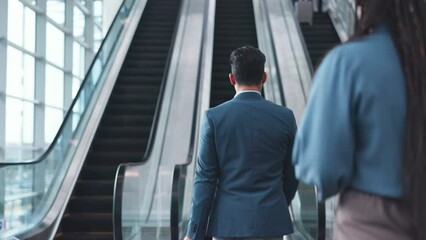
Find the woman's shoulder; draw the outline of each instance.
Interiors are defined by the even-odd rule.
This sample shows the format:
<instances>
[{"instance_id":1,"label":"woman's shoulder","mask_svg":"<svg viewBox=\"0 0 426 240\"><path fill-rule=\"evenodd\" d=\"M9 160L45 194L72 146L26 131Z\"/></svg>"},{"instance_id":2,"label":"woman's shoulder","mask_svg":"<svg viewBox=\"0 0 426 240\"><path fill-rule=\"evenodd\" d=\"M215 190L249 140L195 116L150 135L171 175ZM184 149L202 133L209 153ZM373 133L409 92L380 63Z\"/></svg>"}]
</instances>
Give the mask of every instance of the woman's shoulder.
<instances>
[{"instance_id":1,"label":"woman's shoulder","mask_svg":"<svg viewBox=\"0 0 426 240\"><path fill-rule=\"evenodd\" d=\"M354 40L349 41L338 46L331 50L327 57L334 59L338 58L341 60L347 60L353 63L358 59L363 60L358 63L365 63L365 60L373 60L382 57L386 57L390 54L394 55L396 52L393 41L390 35L386 32L382 32L374 33L370 35Z\"/></svg>"}]
</instances>

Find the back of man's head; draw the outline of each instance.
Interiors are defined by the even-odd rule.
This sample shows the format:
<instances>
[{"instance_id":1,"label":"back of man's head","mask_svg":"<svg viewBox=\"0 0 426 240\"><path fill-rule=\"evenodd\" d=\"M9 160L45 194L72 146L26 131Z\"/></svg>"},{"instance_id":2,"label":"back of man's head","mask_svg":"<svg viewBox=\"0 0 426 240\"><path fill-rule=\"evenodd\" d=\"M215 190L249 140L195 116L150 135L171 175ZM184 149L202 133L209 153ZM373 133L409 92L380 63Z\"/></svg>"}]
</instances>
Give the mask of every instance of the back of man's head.
<instances>
[{"instance_id":1,"label":"back of man's head","mask_svg":"<svg viewBox=\"0 0 426 240\"><path fill-rule=\"evenodd\" d=\"M259 85L262 81L266 59L264 54L258 49L251 46L246 46L235 49L230 56L230 61L232 72L235 78L236 82L240 85L250 86L251 85Z\"/></svg>"}]
</instances>

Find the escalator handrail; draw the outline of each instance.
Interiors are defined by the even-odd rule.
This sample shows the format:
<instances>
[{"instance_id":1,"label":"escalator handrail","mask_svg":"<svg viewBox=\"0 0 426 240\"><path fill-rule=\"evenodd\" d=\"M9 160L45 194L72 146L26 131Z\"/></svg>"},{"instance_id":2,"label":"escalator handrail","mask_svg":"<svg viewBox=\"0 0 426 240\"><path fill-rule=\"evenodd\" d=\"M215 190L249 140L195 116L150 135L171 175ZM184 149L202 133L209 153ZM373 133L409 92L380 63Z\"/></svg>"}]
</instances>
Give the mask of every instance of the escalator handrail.
<instances>
[{"instance_id":1,"label":"escalator handrail","mask_svg":"<svg viewBox=\"0 0 426 240\"><path fill-rule=\"evenodd\" d=\"M184 1L182 0L178 10L175 25L171 39L171 41L164 71L154 114L153 121L151 128L146 150L144 154L139 162L126 163L122 163L118 166L114 183L113 206L113 230L114 240L122 240L122 210L123 194L125 174L128 167L135 167L144 165L147 161L151 155L154 143L162 105L163 101L163 97L170 68L170 64L172 57L173 53L172 49L175 44L178 30L178 22L180 22L181 15Z\"/></svg>"},{"instance_id":2,"label":"escalator handrail","mask_svg":"<svg viewBox=\"0 0 426 240\"><path fill-rule=\"evenodd\" d=\"M49 156L58 142L67 123L71 119L73 112L74 107L79 100L84 88L88 83L91 79L90 76L96 62L96 60L102 57L101 54L105 44L112 31L112 27L119 17L121 12L128 7L126 5L126 0L123 1L112 22L109 29L102 42L98 51L93 59L93 60L78 91L75 96L58 130L56 135L52 142L44 153L38 157L34 159L21 161L17 162L3 162L5 161L0 162L0 168L2 167L14 165L29 165L36 164L41 162ZM136 0L131 0L130 9L132 7ZM107 59L109 60L110 55ZM123 30L121 28L120 32Z\"/></svg>"}]
</instances>

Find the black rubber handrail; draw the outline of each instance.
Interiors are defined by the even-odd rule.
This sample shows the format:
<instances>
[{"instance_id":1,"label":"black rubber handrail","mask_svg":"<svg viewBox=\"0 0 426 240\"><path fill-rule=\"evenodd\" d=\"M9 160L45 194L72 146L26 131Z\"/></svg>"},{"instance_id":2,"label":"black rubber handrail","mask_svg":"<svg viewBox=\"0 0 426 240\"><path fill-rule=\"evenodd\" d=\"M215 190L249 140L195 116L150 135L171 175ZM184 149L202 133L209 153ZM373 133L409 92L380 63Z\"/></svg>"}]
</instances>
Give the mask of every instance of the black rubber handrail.
<instances>
[{"instance_id":1,"label":"black rubber handrail","mask_svg":"<svg viewBox=\"0 0 426 240\"><path fill-rule=\"evenodd\" d=\"M184 1L181 1L177 15L176 24L172 36L172 40L170 45L163 76L155 109L153 121L146 150L140 162L132 163L123 163L118 166L114 185L113 206L113 228L114 240L122 240L122 206L123 198L124 180L127 167L141 166L145 164L149 158L152 152L153 146L154 141L155 143L156 132L159 120L164 93L167 79L170 68L170 64L173 53L173 46L175 45L177 33L182 11Z\"/></svg>"},{"instance_id":2,"label":"black rubber handrail","mask_svg":"<svg viewBox=\"0 0 426 240\"><path fill-rule=\"evenodd\" d=\"M113 220L112 218L113 224L113 228L114 240L121 240L122 238L122 234L120 230L120 234L116 234L115 228L116 229L122 229L122 208L121 210L122 202L122 198L124 186L124 180L126 169L125 167L121 167L123 168L118 168L115 179L114 195L113 202ZM116 206L120 206L119 208Z\"/></svg>"},{"instance_id":3,"label":"black rubber handrail","mask_svg":"<svg viewBox=\"0 0 426 240\"><path fill-rule=\"evenodd\" d=\"M50 153L51 153L58 142L67 123L73 115L73 109L79 100L85 86L90 82L91 78L91 73L94 66L97 60L101 58L102 50L104 47L104 45L110 35L112 31L112 27L117 20L122 11L127 8L126 4L126 0L124 0L116 14L110 28L105 36L104 40L102 42L100 47L93 60L81 85L70 106L55 137L52 142L47 149L42 155L35 159L25 161L13 162L0 162L0 167L3 167L11 165L26 165L35 164L41 162L48 157ZM133 6L136 0L133 0L129 8ZM122 28L118 34L120 34L123 29ZM111 58L108 56L108 60Z\"/></svg>"}]
</instances>

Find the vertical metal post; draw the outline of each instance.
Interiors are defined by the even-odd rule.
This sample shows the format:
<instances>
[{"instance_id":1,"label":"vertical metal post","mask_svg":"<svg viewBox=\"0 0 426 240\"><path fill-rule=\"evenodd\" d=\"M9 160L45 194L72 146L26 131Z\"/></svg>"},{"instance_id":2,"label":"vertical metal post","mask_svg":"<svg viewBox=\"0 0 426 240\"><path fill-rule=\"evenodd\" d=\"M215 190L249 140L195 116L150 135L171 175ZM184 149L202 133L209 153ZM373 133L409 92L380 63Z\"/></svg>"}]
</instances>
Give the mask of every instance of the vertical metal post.
<instances>
[{"instance_id":1,"label":"vertical metal post","mask_svg":"<svg viewBox=\"0 0 426 240\"><path fill-rule=\"evenodd\" d=\"M322 8L323 2L322 0L318 0L318 10L321 14L323 12Z\"/></svg>"},{"instance_id":2,"label":"vertical metal post","mask_svg":"<svg viewBox=\"0 0 426 240\"><path fill-rule=\"evenodd\" d=\"M5 161L6 137L6 128L5 124L6 120L6 97L5 95L6 91L6 87L7 49L7 36L8 4L8 0L0 0L0 5L2 6L0 9L0 161ZM0 171L0 221L4 220L5 214L5 180L6 176L5 172L5 168L1 168Z\"/></svg>"},{"instance_id":3,"label":"vertical metal post","mask_svg":"<svg viewBox=\"0 0 426 240\"><path fill-rule=\"evenodd\" d=\"M67 0L65 3L65 28L71 31L65 34L65 51L64 56L65 54L64 66L65 70L64 79L64 109L68 109L72 101L72 92L73 72L72 74L73 66L73 44L74 40L73 33L73 1Z\"/></svg>"},{"instance_id":4,"label":"vertical metal post","mask_svg":"<svg viewBox=\"0 0 426 240\"><path fill-rule=\"evenodd\" d=\"M36 54L41 57L35 60L35 98L40 104L35 104L34 115L34 146L38 149L45 149L45 96L46 92L45 88L46 70L46 63L45 59L46 53L46 22L47 24L46 15L46 0L38 0L38 7L42 8L42 13L37 13L36 20ZM45 177L44 179L46 169L45 166L45 162L38 164L34 167L33 182L34 180L33 190L40 193L44 192L45 186ZM34 201L33 206L37 205Z\"/></svg>"},{"instance_id":5,"label":"vertical metal post","mask_svg":"<svg viewBox=\"0 0 426 240\"><path fill-rule=\"evenodd\" d=\"M73 14L74 10L73 1L67 0L65 3L65 28L69 30L65 35L65 42L64 44L65 48L64 57L65 55L64 64L65 71L64 76L64 102L63 109L68 110L72 102L73 80L73 44L74 40L73 25ZM68 144L67 138L68 140L72 132L72 124L68 124L63 130L62 134L65 141L61 142L64 150ZM65 117L65 111L64 114Z\"/></svg>"},{"instance_id":6,"label":"vertical metal post","mask_svg":"<svg viewBox=\"0 0 426 240\"><path fill-rule=\"evenodd\" d=\"M7 72L6 74L7 62L7 22L8 14L7 16L8 4L8 0L0 0L1 4L0 13L0 161L4 161L5 157L5 149L6 143L5 139L5 135L6 126L5 128L6 104L6 95L5 97L6 89L6 80Z\"/></svg>"},{"instance_id":7,"label":"vertical metal post","mask_svg":"<svg viewBox=\"0 0 426 240\"><path fill-rule=\"evenodd\" d=\"M86 7L89 11L89 15L86 15L85 22L85 31L84 31L86 43L88 43L90 49L86 49L85 64L85 75L94 57L94 7L93 0L87 0L86 3Z\"/></svg>"}]
</instances>

